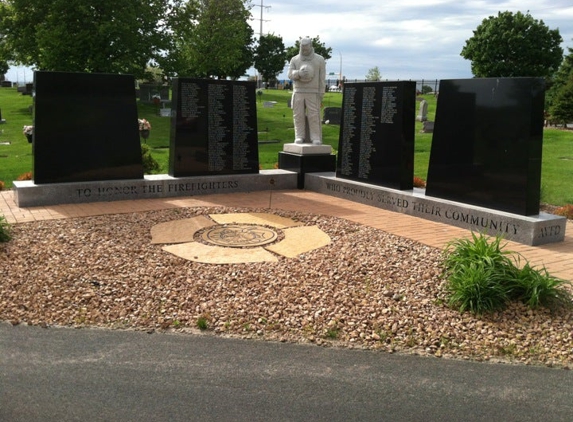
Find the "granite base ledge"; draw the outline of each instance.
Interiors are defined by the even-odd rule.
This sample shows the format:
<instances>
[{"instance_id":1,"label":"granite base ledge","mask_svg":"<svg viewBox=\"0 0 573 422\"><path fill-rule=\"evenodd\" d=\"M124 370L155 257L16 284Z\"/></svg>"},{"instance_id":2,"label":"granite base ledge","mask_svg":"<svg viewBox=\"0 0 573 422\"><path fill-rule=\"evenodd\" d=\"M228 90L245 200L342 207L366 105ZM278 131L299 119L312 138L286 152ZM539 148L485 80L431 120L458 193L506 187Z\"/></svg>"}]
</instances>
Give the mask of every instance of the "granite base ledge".
<instances>
[{"instance_id":1,"label":"granite base ledge","mask_svg":"<svg viewBox=\"0 0 573 422\"><path fill-rule=\"evenodd\" d=\"M344 179L336 178L335 173L307 173L305 181L305 189L324 194L380 208L459 227L476 232L484 233L493 236L502 235L504 239L533 246L564 241L565 235L567 218L541 212L535 216L522 216L492 209L426 196L424 190L415 188L407 191L402 191Z\"/></svg>"},{"instance_id":2,"label":"granite base ledge","mask_svg":"<svg viewBox=\"0 0 573 422\"><path fill-rule=\"evenodd\" d=\"M300 144L292 143L288 143L283 145L283 152L302 155L327 155L332 154L332 146L324 144L319 145L315 145L307 143Z\"/></svg>"},{"instance_id":3,"label":"granite base ledge","mask_svg":"<svg viewBox=\"0 0 573 422\"><path fill-rule=\"evenodd\" d=\"M245 192L269 190L280 190L297 189L297 173L284 170L263 170L256 174L245 174L206 176L198 176L178 178L167 175L147 175L142 179L81 182L37 185L32 181L14 181L15 201L19 207L28 207L74 203L107 202L112 201L204 195L211 194Z\"/></svg>"}]
</instances>

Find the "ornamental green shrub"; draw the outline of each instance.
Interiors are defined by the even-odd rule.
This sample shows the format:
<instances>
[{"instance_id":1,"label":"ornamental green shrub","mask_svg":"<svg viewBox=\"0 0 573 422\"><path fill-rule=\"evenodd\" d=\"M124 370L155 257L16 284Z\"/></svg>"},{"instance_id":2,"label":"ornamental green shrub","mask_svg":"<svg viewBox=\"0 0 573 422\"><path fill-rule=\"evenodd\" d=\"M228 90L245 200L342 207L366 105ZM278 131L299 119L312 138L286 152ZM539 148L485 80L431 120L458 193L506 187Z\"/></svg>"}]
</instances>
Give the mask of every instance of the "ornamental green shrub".
<instances>
[{"instance_id":1,"label":"ornamental green shrub","mask_svg":"<svg viewBox=\"0 0 573 422\"><path fill-rule=\"evenodd\" d=\"M505 245L501 245L502 237L489 238L483 234L476 235L472 232L472 239L456 239L448 243L444 251L443 272L448 305L462 312L469 311L476 314L480 314L504 308L511 300L520 300L531 308L540 306L571 305L571 294L565 287L567 281L551 276L545 268L539 269L534 268L526 261L524 266L520 266L521 255L504 250Z\"/></svg>"},{"instance_id":2,"label":"ornamental green shrub","mask_svg":"<svg viewBox=\"0 0 573 422\"><path fill-rule=\"evenodd\" d=\"M143 169L145 174L151 174L160 170L160 166L158 162L152 157L150 147L146 144L141 144L142 158Z\"/></svg>"}]
</instances>

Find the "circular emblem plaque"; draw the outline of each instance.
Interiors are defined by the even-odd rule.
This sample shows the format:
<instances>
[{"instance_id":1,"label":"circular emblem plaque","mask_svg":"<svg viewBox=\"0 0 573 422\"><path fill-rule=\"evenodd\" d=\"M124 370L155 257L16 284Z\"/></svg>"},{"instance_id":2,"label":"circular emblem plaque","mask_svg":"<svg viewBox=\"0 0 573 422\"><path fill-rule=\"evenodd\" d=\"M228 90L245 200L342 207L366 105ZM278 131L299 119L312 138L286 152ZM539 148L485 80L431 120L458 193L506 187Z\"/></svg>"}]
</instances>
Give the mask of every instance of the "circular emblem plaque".
<instances>
[{"instance_id":1,"label":"circular emblem plaque","mask_svg":"<svg viewBox=\"0 0 573 422\"><path fill-rule=\"evenodd\" d=\"M234 225L216 226L208 229L202 234L201 238L205 241L212 244L229 247L243 247L264 245L272 242L276 240L278 236L276 232L269 228L255 225L238 224Z\"/></svg>"}]
</instances>

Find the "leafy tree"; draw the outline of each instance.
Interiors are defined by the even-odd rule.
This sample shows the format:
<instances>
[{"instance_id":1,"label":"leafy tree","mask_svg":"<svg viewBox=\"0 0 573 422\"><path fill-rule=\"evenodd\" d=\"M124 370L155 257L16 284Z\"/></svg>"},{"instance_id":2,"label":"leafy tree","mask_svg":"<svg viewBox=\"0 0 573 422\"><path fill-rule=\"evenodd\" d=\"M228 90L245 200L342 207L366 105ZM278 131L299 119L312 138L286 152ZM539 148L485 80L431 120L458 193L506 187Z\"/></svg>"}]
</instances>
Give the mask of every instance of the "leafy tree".
<instances>
[{"instance_id":1,"label":"leafy tree","mask_svg":"<svg viewBox=\"0 0 573 422\"><path fill-rule=\"evenodd\" d=\"M324 43L321 42L319 36L311 38L311 39L314 50L314 52L322 56L326 60L331 59L332 48L326 47ZM288 47L286 53L286 58L289 62L295 55L299 54L300 50L300 42L303 38L301 37L296 41L294 46Z\"/></svg>"},{"instance_id":2,"label":"leafy tree","mask_svg":"<svg viewBox=\"0 0 573 422\"><path fill-rule=\"evenodd\" d=\"M565 56L559 68L554 77L553 82L556 85L565 85L573 79L573 48L568 47L568 52L569 54Z\"/></svg>"},{"instance_id":3,"label":"leafy tree","mask_svg":"<svg viewBox=\"0 0 573 422\"><path fill-rule=\"evenodd\" d=\"M165 50L167 36L163 19L169 12L170 3L163 0L123 0L119 3L115 0L4 0L1 11L6 14L0 19L0 33L4 34L1 49L4 53L11 51L15 62L42 70L123 73L130 73L140 77L144 75L147 64Z\"/></svg>"},{"instance_id":4,"label":"leafy tree","mask_svg":"<svg viewBox=\"0 0 573 422\"><path fill-rule=\"evenodd\" d=\"M185 73L197 77L215 77L222 79L229 77L235 79L243 76L253 62L253 30L248 22L250 16L249 0L194 0L197 7L197 23L195 28L182 36L179 47L181 50L180 55L184 60L182 64L186 64L186 68L179 69L179 73Z\"/></svg>"},{"instance_id":5,"label":"leafy tree","mask_svg":"<svg viewBox=\"0 0 573 422\"><path fill-rule=\"evenodd\" d=\"M552 104L549 110L551 120L557 123L563 123L564 125L569 122L573 122L573 78L568 83L561 87L556 93L552 100Z\"/></svg>"},{"instance_id":6,"label":"leafy tree","mask_svg":"<svg viewBox=\"0 0 573 422\"><path fill-rule=\"evenodd\" d=\"M265 82L271 82L276 80L277 76L284 68L286 61L286 55L285 48L282 37L271 34L260 36L259 41L254 53L254 66L261 75Z\"/></svg>"},{"instance_id":7,"label":"leafy tree","mask_svg":"<svg viewBox=\"0 0 573 422\"><path fill-rule=\"evenodd\" d=\"M376 65L376 67L369 69L367 75L365 76L365 80L368 81L379 81L383 78L378 67Z\"/></svg>"},{"instance_id":8,"label":"leafy tree","mask_svg":"<svg viewBox=\"0 0 573 422\"><path fill-rule=\"evenodd\" d=\"M546 93L546 109L551 109L554 99L558 94L560 90L564 88L569 82L573 81L573 49L568 47L569 54L565 56L558 70L555 74L553 78L548 81L548 89Z\"/></svg>"},{"instance_id":9,"label":"leafy tree","mask_svg":"<svg viewBox=\"0 0 573 422\"><path fill-rule=\"evenodd\" d=\"M177 0L172 9L172 12L165 17L166 25L169 30L168 45L165 50L165 53L156 59L158 64L166 76L174 76L178 75L185 76L190 74L191 61L189 45L194 36L198 22L199 10L199 0Z\"/></svg>"},{"instance_id":10,"label":"leafy tree","mask_svg":"<svg viewBox=\"0 0 573 422\"><path fill-rule=\"evenodd\" d=\"M7 61L4 61L0 60L0 79L4 77L2 76L7 73L10 67Z\"/></svg>"},{"instance_id":11,"label":"leafy tree","mask_svg":"<svg viewBox=\"0 0 573 422\"><path fill-rule=\"evenodd\" d=\"M4 74L8 71L10 66L9 62L12 58L11 51L7 48L6 43L4 32L2 29L2 23L6 18L9 12L8 5L2 0L0 0L0 79L3 80Z\"/></svg>"},{"instance_id":12,"label":"leafy tree","mask_svg":"<svg viewBox=\"0 0 573 422\"><path fill-rule=\"evenodd\" d=\"M432 92L433 90L433 88L432 87L427 85L423 85L421 90L424 95Z\"/></svg>"},{"instance_id":13,"label":"leafy tree","mask_svg":"<svg viewBox=\"0 0 573 422\"><path fill-rule=\"evenodd\" d=\"M562 60L563 51L560 45L562 39L558 29L550 30L542 20L536 20L529 14L506 12L498 12L497 17L491 16L486 19L473 31L474 35L466 43L461 52L461 56L471 61L472 74L477 77L516 77L520 76L537 77L549 77L556 71Z\"/></svg>"}]
</instances>

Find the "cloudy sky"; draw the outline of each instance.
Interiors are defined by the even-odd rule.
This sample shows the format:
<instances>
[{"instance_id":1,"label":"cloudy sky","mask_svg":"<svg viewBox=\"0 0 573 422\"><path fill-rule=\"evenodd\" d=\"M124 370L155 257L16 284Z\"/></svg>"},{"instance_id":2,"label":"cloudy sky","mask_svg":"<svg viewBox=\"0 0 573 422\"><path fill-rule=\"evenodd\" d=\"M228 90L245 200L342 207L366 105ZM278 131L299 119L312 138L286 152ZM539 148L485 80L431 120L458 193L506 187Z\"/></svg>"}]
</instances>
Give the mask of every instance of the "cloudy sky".
<instances>
[{"instance_id":1,"label":"cloudy sky","mask_svg":"<svg viewBox=\"0 0 573 422\"><path fill-rule=\"evenodd\" d=\"M502 11L530 13L534 19L541 20L551 29L558 28L563 39L562 46L567 54L567 47L573 47L573 1L565 0L400 0L393 2L386 0L261 0L253 0L253 25L257 37L260 31L261 8L263 12L263 33L273 33L282 37L286 47L293 45L298 38L304 36L319 37L326 46L333 48L332 57L327 64L327 73L339 74L341 66L343 75L349 79L364 79L369 69L378 66L384 80L408 80L462 78L472 78L470 62L460 56L461 50L481 21ZM15 81L32 80L31 70L20 67L11 69L7 75L9 80ZM285 72L279 78L287 77Z\"/></svg>"},{"instance_id":2,"label":"cloudy sky","mask_svg":"<svg viewBox=\"0 0 573 422\"><path fill-rule=\"evenodd\" d=\"M497 16L499 11L530 13L534 19L541 20L551 29L558 29L564 41L562 46L567 54L567 47L573 47L573 2L569 0L400 0L392 2L385 0L263 0L263 33L273 33L282 37L286 47L291 46L301 36L320 36L320 40L333 49L331 58L327 63L327 73L333 72L338 75L342 64L342 74L350 79L364 79L369 69L378 66L384 80L410 79L414 80L429 79L472 78L470 62L461 57L460 53L467 39L473 37L473 32L482 21L490 16ZM255 19L252 24L258 37L260 30L261 0L252 0L255 6L252 10Z\"/></svg>"}]
</instances>

